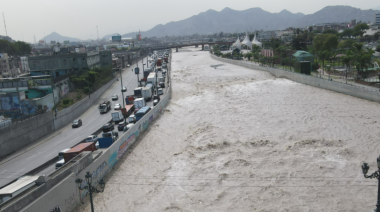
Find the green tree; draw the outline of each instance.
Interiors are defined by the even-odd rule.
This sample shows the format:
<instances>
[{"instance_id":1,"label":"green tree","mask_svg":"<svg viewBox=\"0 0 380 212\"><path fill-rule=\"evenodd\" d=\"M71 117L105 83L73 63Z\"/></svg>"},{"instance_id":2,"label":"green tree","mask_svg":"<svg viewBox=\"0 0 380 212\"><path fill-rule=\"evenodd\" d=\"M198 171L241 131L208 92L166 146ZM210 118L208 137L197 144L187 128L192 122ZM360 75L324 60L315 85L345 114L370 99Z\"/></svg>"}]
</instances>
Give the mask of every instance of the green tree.
<instances>
[{"instance_id":1,"label":"green tree","mask_svg":"<svg viewBox=\"0 0 380 212\"><path fill-rule=\"evenodd\" d=\"M299 36L295 38L291 41L291 45L292 49L297 50L306 50L307 48L307 40L304 38L300 36Z\"/></svg>"},{"instance_id":2,"label":"green tree","mask_svg":"<svg viewBox=\"0 0 380 212\"><path fill-rule=\"evenodd\" d=\"M338 34L338 32L332 29L326 29L328 30L324 30L322 34L336 34L334 35Z\"/></svg>"},{"instance_id":3,"label":"green tree","mask_svg":"<svg viewBox=\"0 0 380 212\"><path fill-rule=\"evenodd\" d=\"M358 36L362 37L365 32L365 30L369 29L369 26L365 23L360 23L362 24L358 24L354 27L353 31L355 32L353 34L354 36Z\"/></svg>"},{"instance_id":4,"label":"green tree","mask_svg":"<svg viewBox=\"0 0 380 212\"><path fill-rule=\"evenodd\" d=\"M376 32L374 35L374 39L375 41L379 40L380 36L380 31Z\"/></svg>"},{"instance_id":5,"label":"green tree","mask_svg":"<svg viewBox=\"0 0 380 212\"><path fill-rule=\"evenodd\" d=\"M353 48L353 43L354 45L355 41L351 39L347 39L349 40L342 41L338 44L338 48L341 49L349 49Z\"/></svg>"},{"instance_id":6,"label":"green tree","mask_svg":"<svg viewBox=\"0 0 380 212\"><path fill-rule=\"evenodd\" d=\"M375 50L378 52L380 52L380 44L378 45L377 45Z\"/></svg>"}]
</instances>

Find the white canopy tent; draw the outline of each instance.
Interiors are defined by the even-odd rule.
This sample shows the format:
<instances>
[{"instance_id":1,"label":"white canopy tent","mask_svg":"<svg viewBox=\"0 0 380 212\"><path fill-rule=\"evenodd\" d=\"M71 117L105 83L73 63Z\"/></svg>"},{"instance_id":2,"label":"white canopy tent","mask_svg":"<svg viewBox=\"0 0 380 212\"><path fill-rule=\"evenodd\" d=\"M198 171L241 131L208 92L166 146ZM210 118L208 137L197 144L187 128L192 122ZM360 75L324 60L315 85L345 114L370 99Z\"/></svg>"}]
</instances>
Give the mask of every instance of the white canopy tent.
<instances>
[{"instance_id":1,"label":"white canopy tent","mask_svg":"<svg viewBox=\"0 0 380 212\"><path fill-rule=\"evenodd\" d=\"M241 49L241 43L239 37L238 37L236 41L232 46L239 49L240 51Z\"/></svg>"},{"instance_id":2,"label":"white canopy tent","mask_svg":"<svg viewBox=\"0 0 380 212\"><path fill-rule=\"evenodd\" d=\"M262 43L257 40L256 36L255 34L253 41L251 42L255 45L259 45L258 46L262 47Z\"/></svg>"},{"instance_id":3,"label":"white canopy tent","mask_svg":"<svg viewBox=\"0 0 380 212\"><path fill-rule=\"evenodd\" d=\"M247 33L244 39L241 43L242 44L248 47L252 50L252 43L251 43L248 35Z\"/></svg>"}]
</instances>

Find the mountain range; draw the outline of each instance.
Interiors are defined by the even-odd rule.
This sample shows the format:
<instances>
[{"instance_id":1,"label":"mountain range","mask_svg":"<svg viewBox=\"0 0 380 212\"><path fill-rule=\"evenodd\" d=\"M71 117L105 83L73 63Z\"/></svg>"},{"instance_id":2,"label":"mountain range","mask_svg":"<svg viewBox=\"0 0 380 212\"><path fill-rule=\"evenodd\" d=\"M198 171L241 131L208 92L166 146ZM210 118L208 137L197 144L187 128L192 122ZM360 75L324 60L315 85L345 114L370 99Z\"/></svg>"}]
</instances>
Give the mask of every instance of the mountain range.
<instances>
[{"instance_id":1,"label":"mountain range","mask_svg":"<svg viewBox=\"0 0 380 212\"><path fill-rule=\"evenodd\" d=\"M283 10L278 13L272 13L265 11L260 8L253 8L241 11L226 8L219 12L214 10L209 10L180 21L176 21L170 22L164 25L160 24L147 31L141 33L143 37L154 37L190 35L197 33L202 34L217 33L222 31L225 32L230 32L260 30L280 30L289 27L305 27L320 23L339 22L348 22L354 19L358 21L374 22L375 14L380 11L370 9L368 10L363 10L349 6L327 6L313 14L305 15L301 13L292 13L286 10ZM138 32L132 32L122 35L124 37L133 37L133 39ZM112 35L108 35L103 38L109 39Z\"/></svg>"},{"instance_id":2,"label":"mountain range","mask_svg":"<svg viewBox=\"0 0 380 212\"><path fill-rule=\"evenodd\" d=\"M41 39L42 41L43 39L46 43L50 43L50 41L56 41L62 43L63 43L63 41L69 40L71 42L75 42L80 41L80 39L64 36L61 35L55 32L52 32L52 33L48 35Z\"/></svg>"}]
</instances>

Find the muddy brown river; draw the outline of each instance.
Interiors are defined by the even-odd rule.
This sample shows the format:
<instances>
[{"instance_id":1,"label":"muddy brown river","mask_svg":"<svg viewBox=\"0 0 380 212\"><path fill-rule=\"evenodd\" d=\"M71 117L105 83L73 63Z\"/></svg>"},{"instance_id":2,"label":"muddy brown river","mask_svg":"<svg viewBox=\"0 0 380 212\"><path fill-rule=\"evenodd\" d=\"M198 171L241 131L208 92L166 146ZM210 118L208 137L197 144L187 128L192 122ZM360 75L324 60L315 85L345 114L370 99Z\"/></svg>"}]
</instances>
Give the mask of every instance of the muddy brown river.
<instances>
[{"instance_id":1,"label":"muddy brown river","mask_svg":"<svg viewBox=\"0 0 380 212\"><path fill-rule=\"evenodd\" d=\"M376 159L379 155L380 107L377 103L301 84L282 78L277 78L266 72L249 69L212 60L208 52L197 51L201 48L183 48L179 53L173 53L172 66L172 99L164 113L139 140L129 154L125 155L108 177L105 192L94 196L95 211L114 211L147 212L161 211L176 212L204 211L208 212L259 211L263 212L276 211L302 212L313 211L370 211L375 208L377 191L377 180L365 179L362 174L361 165L363 161L369 162L371 174L376 168ZM90 206L87 202L76 211L90 211ZM209 66L223 64L215 68Z\"/></svg>"}]
</instances>

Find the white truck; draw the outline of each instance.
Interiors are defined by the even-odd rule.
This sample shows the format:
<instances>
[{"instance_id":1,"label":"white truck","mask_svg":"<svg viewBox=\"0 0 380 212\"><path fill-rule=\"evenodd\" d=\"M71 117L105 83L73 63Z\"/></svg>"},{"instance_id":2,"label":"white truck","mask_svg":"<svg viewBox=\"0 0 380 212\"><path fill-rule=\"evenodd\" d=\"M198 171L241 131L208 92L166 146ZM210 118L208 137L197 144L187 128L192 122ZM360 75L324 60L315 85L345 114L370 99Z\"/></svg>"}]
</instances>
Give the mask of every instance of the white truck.
<instances>
[{"instance_id":1,"label":"white truck","mask_svg":"<svg viewBox=\"0 0 380 212\"><path fill-rule=\"evenodd\" d=\"M118 111L111 113L112 119L113 122L118 123L119 123L119 122L124 120L124 117L121 111L119 109Z\"/></svg>"},{"instance_id":2,"label":"white truck","mask_svg":"<svg viewBox=\"0 0 380 212\"><path fill-rule=\"evenodd\" d=\"M146 103L144 98L139 98L134 100L135 109L139 109L146 106Z\"/></svg>"},{"instance_id":3,"label":"white truck","mask_svg":"<svg viewBox=\"0 0 380 212\"><path fill-rule=\"evenodd\" d=\"M152 97L153 93L152 95L152 89L149 87L144 87L141 92L142 94L142 99L143 97L145 101L150 101Z\"/></svg>"},{"instance_id":4,"label":"white truck","mask_svg":"<svg viewBox=\"0 0 380 212\"><path fill-rule=\"evenodd\" d=\"M150 73L147 79L147 84L151 83L152 84L155 86L156 86L156 73Z\"/></svg>"},{"instance_id":5,"label":"white truck","mask_svg":"<svg viewBox=\"0 0 380 212\"><path fill-rule=\"evenodd\" d=\"M162 77L158 77L158 82L164 82L164 78Z\"/></svg>"}]
</instances>

